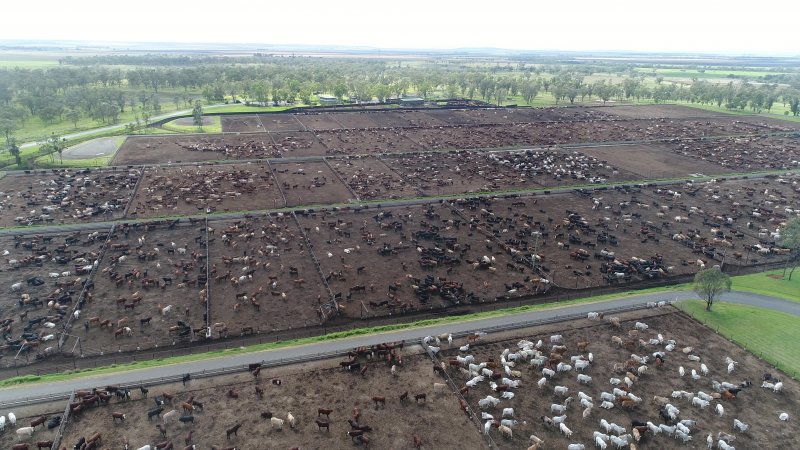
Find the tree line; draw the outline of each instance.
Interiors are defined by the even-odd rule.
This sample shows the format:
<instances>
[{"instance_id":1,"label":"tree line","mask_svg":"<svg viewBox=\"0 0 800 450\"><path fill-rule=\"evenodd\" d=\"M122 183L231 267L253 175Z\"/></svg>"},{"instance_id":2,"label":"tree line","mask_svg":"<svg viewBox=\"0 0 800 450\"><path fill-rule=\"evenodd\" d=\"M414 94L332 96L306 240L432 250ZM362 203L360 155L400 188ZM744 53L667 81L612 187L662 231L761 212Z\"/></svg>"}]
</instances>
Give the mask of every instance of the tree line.
<instances>
[{"instance_id":1,"label":"tree line","mask_svg":"<svg viewBox=\"0 0 800 450\"><path fill-rule=\"evenodd\" d=\"M656 74L636 71L634 66L615 64L534 64L525 61L503 62L438 59L412 61L373 59L294 58L259 55L251 57L127 56L122 55L82 58L66 57L58 67L38 69L0 69L0 130L7 138L33 116L45 123L78 122L88 117L100 124L115 123L126 110L147 123L149 117L160 112L165 98L172 103L190 108L200 96L210 103L229 101L257 102L261 104L302 102L309 105L316 93L330 93L343 100L380 101L410 93L424 96L477 98L500 104L515 101L532 105L543 93L551 95L557 104L589 100L666 101L686 101L738 110L769 111L779 102L797 116L800 112L800 74L769 74L763 83L745 82L713 83L702 79L689 82L666 82ZM613 79L601 79L607 73L614 73Z\"/></svg>"}]
</instances>

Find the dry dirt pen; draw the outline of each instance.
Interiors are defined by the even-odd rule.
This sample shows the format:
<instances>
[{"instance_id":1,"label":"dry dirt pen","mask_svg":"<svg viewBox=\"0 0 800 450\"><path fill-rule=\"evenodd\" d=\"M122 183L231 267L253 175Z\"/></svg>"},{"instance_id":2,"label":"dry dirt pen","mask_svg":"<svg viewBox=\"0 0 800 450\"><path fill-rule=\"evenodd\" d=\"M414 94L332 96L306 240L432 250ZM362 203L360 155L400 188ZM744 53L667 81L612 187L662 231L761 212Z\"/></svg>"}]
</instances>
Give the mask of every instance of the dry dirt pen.
<instances>
[{"instance_id":1,"label":"dry dirt pen","mask_svg":"<svg viewBox=\"0 0 800 450\"><path fill-rule=\"evenodd\" d=\"M330 300L330 295L322 282L320 275L300 230L291 215L276 214L267 216L249 217L242 220L209 222L213 232L209 240L210 271L211 320L214 324L215 337L224 336L226 330L233 336L305 327L318 324L323 320L319 309Z\"/></svg>"},{"instance_id":2,"label":"dry dirt pen","mask_svg":"<svg viewBox=\"0 0 800 450\"><path fill-rule=\"evenodd\" d=\"M676 153L693 159L720 165L739 172L758 170L783 170L800 168L800 142L797 138L772 136L768 137L751 136L726 139L687 141L675 144L672 150Z\"/></svg>"},{"instance_id":3,"label":"dry dirt pen","mask_svg":"<svg viewBox=\"0 0 800 450\"><path fill-rule=\"evenodd\" d=\"M621 145L613 146L580 147L580 152L594 157L604 163L613 165L639 175L638 179L659 179L689 176L691 174L702 174L709 175L730 173L732 170L711 162L688 156L674 153L674 148L669 145Z\"/></svg>"},{"instance_id":4,"label":"dry dirt pen","mask_svg":"<svg viewBox=\"0 0 800 450\"><path fill-rule=\"evenodd\" d=\"M316 131L316 136L326 148L328 155L356 155L386 153L399 153L419 151L424 147L398 133L397 129L353 129L349 130Z\"/></svg>"},{"instance_id":5,"label":"dry dirt pen","mask_svg":"<svg viewBox=\"0 0 800 450\"><path fill-rule=\"evenodd\" d=\"M192 215L228 211L256 210L284 206L283 196L266 163L249 163L247 164L229 164L209 166L202 166L152 167L144 170L144 176L127 214L131 217L143 218L165 216Z\"/></svg>"},{"instance_id":6,"label":"dry dirt pen","mask_svg":"<svg viewBox=\"0 0 800 450\"><path fill-rule=\"evenodd\" d=\"M516 264L498 245L471 227L445 204L434 205L298 213L298 220L307 234L325 277L333 292L340 300L341 313L350 318L388 315L419 310L444 308L454 305L494 301L495 297L505 296L510 289L529 295L546 292L548 285L522 265Z\"/></svg>"},{"instance_id":7,"label":"dry dirt pen","mask_svg":"<svg viewBox=\"0 0 800 450\"><path fill-rule=\"evenodd\" d=\"M240 132L247 133L264 132L266 131L261 123L260 116L255 114L251 115L225 115L221 116L221 125L223 132L239 133Z\"/></svg>"},{"instance_id":8,"label":"dry dirt pen","mask_svg":"<svg viewBox=\"0 0 800 450\"><path fill-rule=\"evenodd\" d=\"M117 225L114 229L103 258L93 279L94 285L92 298L86 302L80 318L73 322L70 334L80 338L83 353L90 354L149 349L204 338L206 331L206 236L204 219L187 223L168 221ZM71 336L64 349L72 349L75 343Z\"/></svg>"},{"instance_id":9,"label":"dry dirt pen","mask_svg":"<svg viewBox=\"0 0 800 450\"><path fill-rule=\"evenodd\" d=\"M545 441L545 448L566 448L569 443L583 443L587 448L595 448L594 432L609 434L601 425L601 420L619 425L628 442L633 442L632 421L672 427L676 422L661 416L658 402L668 402L680 410L676 420L694 420L697 424L690 427L692 440L687 443L668 435L666 430L655 435L645 427L636 446L641 449L705 449L707 434L727 433L735 436L735 448L781 447L797 441L797 426L791 422L781 422L778 417L782 411L795 418L800 412L797 382L681 313L655 309L650 311L619 314L620 327L614 327L606 316L604 320L578 320L503 333L503 337L491 335L471 344L468 350L461 352L458 347L468 342L458 339L450 346L443 342L441 356L448 373L460 389L474 377L457 359L473 355L475 364L486 363L489 373L498 373L494 382L491 376L469 388L466 397L473 410L487 413L499 421L505 408L513 408L516 424L512 425L513 439L504 438L495 428L489 433L501 449L525 449L529 444L528 438L532 433ZM695 395L719 396L720 392L712 385L714 381L730 383L740 389L735 399L712 398L707 407L694 406L691 400ZM565 424L573 433L569 439L557 427L546 424L542 417L552 418L566 414ZM622 381L626 376L626 370L643 373L629 378L633 381L628 392L612 392L625 384L611 385L612 377ZM783 390L779 393L760 387L765 373L783 382ZM505 399L489 385L493 382L503 387L505 378L519 386L506 389L514 394L512 399ZM527 343L531 346L530 357L522 357L509 364L510 375L504 370L503 361L510 361ZM481 407L478 402L490 395L500 400L495 407ZM554 351L550 338L555 335L562 335L563 350ZM751 426L746 432L736 431L732 425L735 418ZM554 413L551 405L564 405L567 397L573 398L563 413ZM575 369L578 361L588 360L591 354L592 362L582 372ZM581 404L582 394L590 399L591 408L584 416L587 406ZM728 374L726 357L736 361L733 372ZM570 366L570 370L556 371L557 361ZM602 392L609 394L607 409L602 408ZM556 385L567 388L566 395L555 394ZM579 373L591 377L591 382L578 382ZM672 392L685 391L688 397L672 398ZM655 363L655 352L663 353L663 364ZM548 378L542 371L547 367L557 372ZM647 329L636 332L636 322L647 325ZM676 343L673 352L665 348L672 340ZM622 347L612 341L613 335L622 340ZM639 357L648 357L647 363L636 363ZM707 375L701 372L701 363L708 367ZM679 376L679 367L685 368L686 376ZM718 415L717 404L723 408L723 416ZM540 353L542 363L533 363ZM744 382L751 382L752 386L740 387ZM612 442L606 441L608 448L615 448ZM698 379L692 379L692 371L697 373ZM541 341L538 353L534 348Z\"/></svg>"},{"instance_id":10,"label":"dry dirt pen","mask_svg":"<svg viewBox=\"0 0 800 450\"><path fill-rule=\"evenodd\" d=\"M109 405L90 408L71 417L61 442L70 448L82 437L88 438L97 432L102 433L103 446L123 449L123 438L127 438L131 448L171 441L175 448L182 448L189 443L205 449L213 446L247 449L265 448L340 449L366 447L345 433L352 430L349 420L371 430L363 433L369 440L369 448L414 449L414 434L420 438L423 449L483 449L487 446L474 425L460 408L458 400L449 393L435 394L433 390L434 375L430 358L415 351L397 349L393 352L403 360L394 377L390 373L390 364L378 358L369 361L360 356L360 365L368 368L362 376L358 370L346 371L334 360L324 360L307 364L261 369L258 378L247 373L190 381L185 387L180 384L150 387L149 397L143 399L138 389L132 390L132 400L111 400ZM156 409L155 398L165 393L174 397L163 406L165 412L148 420L148 412ZM193 417L193 422L183 423L172 417L163 419L171 409L181 415ZM184 412L181 404L191 399L202 404L203 408ZM262 413L284 421L282 429L277 429ZM385 406L375 407L372 397L385 397ZM112 412L125 413L125 419L113 421ZM326 420L328 429L317 427L316 420ZM402 403L398 397L407 390L410 398ZM426 394L426 401L414 401L416 394ZM293 427L287 422L289 412L296 419ZM237 425L241 426L227 438L226 431ZM332 410L328 416L318 413L318 409ZM165 436L156 427L156 423L165 426ZM360 410L360 416L354 417L354 409ZM261 396L256 393L257 388L264 392Z\"/></svg>"},{"instance_id":11,"label":"dry dirt pen","mask_svg":"<svg viewBox=\"0 0 800 450\"><path fill-rule=\"evenodd\" d=\"M140 169L120 170L107 170L83 169L81 170L65 170L35 171L31 174L23 173L6 175L0 181L0 226L44 225L112 220L121 218L133 194L134 189L141 174Z\"/></svg>"},{"instance_id":12,"label":"dry dirt pen","mask_svg":"<svg viewBox=\"0 0 800 450\"><path fill-rule=\"evenodd\" d=\"M16 407L0 410L0 414L7 416L12 413L16 418L16 424L13 425L6 419L4 431L0 431L0 448L9 449L20 443L28 443L30 448L35 449L37 448L36 442L42 442L53 441L57 438L63 419L65 406L63 402L54 402L43 405L37 405ZM36 427L32 437L19 440L15 430L24 427L29 427L31 424L41 420L44 416L44 422Z\"/></svg>"},{"instance_id":13,"label":"dry dirt pen","mask_svg":"<svg viewBox=\"0 0 800 450\"><path fill-rule=\"evenodd\" d=\"M362 200L381 199L392 199L416 196L417 191L412 184L386 165L382 160L372 156L358 156L327 159L332 168L358 197Z\"/></svg>"},{"instance_id":14,"label":"dry dirt pen","mask_svg":"<svg viewBox=\"0 0 800 450\"><path fill-rule=\"evenodd\" d=\"M324 161L307 161L301 162L271 163L273 174L278 182L286 200L286 206L329 204L346 202L355 197L345 185Z\"/></svg>"},{"instance_id":15,"label":"dry dirt pen","mask_svg":"<svg viewBox=\"0 0 800 450\"><path fill-rule=\"evenodd\" d=\"M2 284L0 291L0 314L4 339L2 346L2 355L9 361L14 360L17 354L26 361L33 361L39 355L51 354L56 349L65 323L72 317L73 310L84 307L79 300L89 273L100 257L107 233L103 231L7 236L0 237L0 246L6 254L0 273Z\"/></svg>"}]
</instances>

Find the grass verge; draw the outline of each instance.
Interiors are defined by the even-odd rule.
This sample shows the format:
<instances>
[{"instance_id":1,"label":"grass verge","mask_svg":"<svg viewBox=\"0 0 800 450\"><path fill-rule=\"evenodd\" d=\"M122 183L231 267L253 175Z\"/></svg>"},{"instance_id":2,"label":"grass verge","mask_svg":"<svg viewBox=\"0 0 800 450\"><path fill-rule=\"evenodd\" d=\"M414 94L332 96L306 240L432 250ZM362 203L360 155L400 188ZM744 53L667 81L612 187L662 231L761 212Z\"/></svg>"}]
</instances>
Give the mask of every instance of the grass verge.
<instances>
[{"instance_id":1,"label":"grass verge","mask_svg":"<svg viewBox=\"0 0 800 450\"><path fill-rule=\"evenodd\" d=\"M184 125L176 123L183 119L176 119L170 122L165 123L162 127L167 130L183 133L222 133L221 120L220 116L206 116L203 118L212 122L205 125L200 129L193 125Z\"/></svg>"},{"instance_id":2,"label":"grass verge","mask_svg":"<svg viewBox=\"0 0 800 450\"><path fill-rule=\"evenodd\" d=\"M678 303L679 308L685 311L720 334L776 367L796 379L800 376L800 343L797 339L797 331L800 327L800 318L792 315L757 307L718 302L713 305L712 311L705 311L705 302L697 300L695 301L683 301Z\"/></svg>"},{"instance_id":3,"label":"grass verge","mask_svg":"<svg viewBox=\"0 0 800 450\"><path fill-rule=\"evenodd\" d=\"M412 328L433 326L451 323L471 321L505 315L549 309L556 309L577 304L592 303L614 298L621 298L650 293L667 292L686 289L686 285L674 285L669 287L647 289L575 299L554 303L549 303L508 308L460 316L452 316L400 324L361 328L319 336L290 340L195 354L115 365L98 368L83 369L39 376L29 375L9 378L0 382L0 388L35 382L57 382L75 378L99 375L122 371L136 370L208 359L242 353L250 353L292 346L307 345L352 337L376 334Z\"/></svg>"},{"instance_id":4,"label":"grass verge","mask_svg":"<svg viewBox=\"0 0 800 450\"><path fill-rule=\"evenodd\" d=\"M791 281L783 277L783 270L774 270L770 271L735 277L732 278L732 290L745 291L784 299L795 302L800 302L800 271L796 271Z\"/></svg>"}]
</instances>

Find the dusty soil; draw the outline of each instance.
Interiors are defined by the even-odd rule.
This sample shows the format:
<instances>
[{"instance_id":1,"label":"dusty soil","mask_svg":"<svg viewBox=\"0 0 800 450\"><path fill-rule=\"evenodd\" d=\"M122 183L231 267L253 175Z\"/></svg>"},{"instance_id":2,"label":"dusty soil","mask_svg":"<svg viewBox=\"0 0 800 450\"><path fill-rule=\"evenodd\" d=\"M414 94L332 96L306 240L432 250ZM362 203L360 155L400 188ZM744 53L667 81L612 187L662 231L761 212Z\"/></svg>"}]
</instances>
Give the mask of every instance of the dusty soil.
<instances>
[{"instance_id":1,"label":"dusty soil","mask_svg":"<svg viewBox=\"0 0 800 450\"><path fill-rule=\"evenodd\" d=\"M421 151L423 147L392 129L376 129L368 130L354 129L352 130L344 130L322 131L317 132L317 136L327 149L326 154L331 155L345 154L360 155L383 153L399 153Z\"/></svg>"},{"instance_id":2,"label":"dusty soil","mask_svg":"<svg viewBox=\"0 0 800 450\"><path fill-rule=\"evenodd\" d=\"M357 129L376 128L380 125L374 120L373 121L374 112L368 112L337 113L334 117L337 123L341 124L342 127L346 129Z\"/></svg>"},{"instance_id":3,"label":"dusty soil","mask_svg":"<svg viewBox=\"0 0 800 450\"><path fill-rule=\"evenodd\" d=\"M708 118L726 117L726 114L695 108L677 105L615 105L603 106L592 108L596 111L621 118L644 119L654 119L667 118L671 119Z\"/></svg>"},{"instance_id":4,"label":"dusty soil","mask_svg":"<svg viewBox=\"0 0 800 450\"><path fill-rule=\"evenodd\" d=\"M263 126L265 131L272 132L297 131L305 130L305 127L297 120L295 115L283 114L260 114L259 118Z\"/></svg>"},{"instance_id":5,"label":"dusty soil","mask_svg":"<svg viewBox=\"0 0 800 450\"><path fill-rule=\"evenodd\" d=\"M303 327L320 323L319 305L330 300L297 225L289 214L253 217L238 221L211 222L210 226L215 230L209 250L211 255L211 318L214 323L223 323L231 335L243 333L244 328L251 327L254 334ZM239 279L250 270L254 270L252 278ZM222 329L221 325L214 329L219 333Z\"/></svg>"},{"instance_id":6,"label":"dusty soil","mask_svg":"<svg viewBox=\"0 0 800 450\"><path fill-rule=\"evenodd\" d=\"M53 417L59 417L63 416L65 404L56 402L42 406L38 405L16 408L6 411L1 412L7 416L10 411L16 416L16 425L11 425L6 417L5 431L0 433L0 448L11 449L13 445L20 443L26 443L32 448L36 448L36 442L53 440L59 428L57 425L48 430L47 421L42 425L37 426L31 438L26 438L20 441L17 437L15 430L24 427L30 426L31 422L39 418L44 415L48 420Z\"/></svg>"},{"instance_id":7,"label":"dusty soil","mask_svg":"<svg viewBox=\"0 0 800 450\"><path fill-rule=\"evenodd\" d=\"M578 151L577 150L525 150L487 153L466 151L421 153L388 156L381 159L416 189L416 195L424 196L493 191L509 189L528 189L553 186L602 183L638 179L638 175L616 168Z\"/></svg>"},{"instance_id":8,"label":"dusty soil","mask_svg":"<svg viewBox=\"0 0 800 450\"><path fill-rule=\"evenodd\" d=\"M275 145L269 135L260 133L255 134L194 136L167 135L155 137L129 137L117 153L112 164L120 165L129 164L147 164L193 162L234 159L253 159L276 158L281 157L281 148Z\"/></svg>"},{"instance_id":9,"label":"dusty soil","mask_svg":"<svg viewBox=\"0 0 800 450\"><path fill-rule=\"evenodd\" d=\"M287 206L327 204L345 202L353 198L353 195L330 168L325 162L308 161L300 163L278 163L272 164L273 174L279 182L285 196Z\"/></svg>"},{"instance_id":10,"label":"dusty soil","mask_svg":"<svg viewBox=\"0 0 800 450\"><path fill-rule=\"evenodd\" d=\"M105 221L121 218L128 203L141 173L139 169L123 170L101 170L86 169L74 170L41 171L33 175L8 175L0 179L0 226L17 226Z\"/></svg>"},{"instance_id":11,"label":"dusty soil","mask_svg":"<svg viewBox=\"0 0 800 450\"><path fill-rule=\"evenodd\" d=\"M184 424L173 419L166 424L166 437L161 437L155 425L164 421L160 417L147 421L147 412L155 407L153 399L161 389L152 388L148 399L141 399L138 391L133 392L134 400L122 402L113 399L110 405L90 409L69 423L63 442L70 448L82 436L89 436L97 431L102 432L104 445L120 448L123 436L128 438L131 449L170 440L176 448L183 448L187 434L192 431L192 443L199 448L209 448L213 445L246 449L267 448L337 449L364 448L345 434L351 429L347 421L353 418L353 409L358 408L361 413L358 423L373 428L368 433L370 448L393 449L413 449L413 433L422 438L422 449L484 449L487 445L452 394L434 394L432 386L435 380L428 355L402 355L404 362L395 377L390 376L388 364L381 362L369 363L365 376L339 368L337 361L321 361L311 370L293 366L262 370L257 380L247 373L202 380L192 380L186 388L180 385L162 388L176 396L173 402L165 404L165 412L175 409L181 411L180 404L192 396L210 409L193 411L194 424ZM272 428L269 420L260 418L260 412L271 412L274 417L286 420L289 412L296 418L296 426L291 428L287 420L281 431ZM317 408L333 409L329 417L330 431L319 430L315 422L318 417ZM125 412L126 421L112 423L111 411ZM385 407L375 409L372 396L385 396ZM226 429L242 424L237 433L226 440ZM427 401L415 403L413 396L419 393L427 393ZM404 391L410 392L411 399L402 403L397 398ZM255 385L265 390L263 398L255 396ZM237 400L227 396L232 389L238 396ZM442 432L442 422L447 422L447 432Z\"/></svg>"},{"instance_id":12,"label":"dusty soil","mask_svg":"<svg viewBox=\"0 0 800 450\"><path fill-rule=\"evenodd\" d=\"M241 211L265 209L284 206L284 200L268 166L264 164L250 163L251 164L206 166L154 167L145 169L143 179L129 211L129 217L147 217L189 215L226 211Z\"/></svg>"},{"instance_id":13,"label":"dusty soil","mask_svg":"<svg viewBox=\"0 0 800 450\"><path fill-rule=\"evenodd\" d=\"M483 410L499 420L503 408L513 408L518 425L513 428L514 440L503 439L495 429L490 433L502 449L525 449L528 444L528 435L533 434L545 440L549 448L564 448L571 443L583 443L588 448L594 448L593 431L605 432L600 425L601 419L620 425L631 433L631 420L664 424L653 396L665 397L680 410L679 419L694 419L698 424L692 428L692 441L686 444L660 434L645 433L637 446L642 449L706 449L706 435L721 432L736 435L735 448L757 448L764 445L775 446L788 445L796 440L797 426L790 422L778 421L779 412L788 412L791 418L800 413L800 387L798 383L684 315L666 308L666 315L646 317L639 313L620 315L622 329L615 329L607 320L597 321L581 320L521 330L511 339L506 332L499 342L490 335L486 342L471 345L468 352L459 352L460 340L442 353L443 360L472 353L476 363L490 360L499 361L504 350L519 351L517 343L524 339L534 343L541 339L544 343L542 350L546 356L550 351L549 336L561 334L567 349L563 356L567 363L574 366L569 360L573 355L586 357L590 351L594 361L583 373L593 378L589 384L579 384L575 369L557 374L541 388L537 388L537 382L542 376L539 368L519 360L513 370L521 371L521 386L513 391L515 395L511 400L502 399L497 407ZM626 372L614 371L614 364L625 365L631 354L648 355L657 351L665 352L664 364L659 366L651 362L645 373L634 382L630 392L642 400L631 408L623 408L617 400L611 410L601 409L600 392L612 392L611 377L624 378ZM708 408L700 409L683 398L670 398L673 391L714 393L711 380L738 384L746 380L753 383L752 387L742 389L735 400L713 400ZM557 429L546 426L539 417L554 417L549 405L563 403L564 397L553 394L556 385L567 387L574 401L566 412L566 424L574 434L566 439ZM664 344L637 346L632 351L613 344L610 337L617 335L628 341L627 333L638 320L650 327L636 337L648 341L663 336L664 342L675 339L677 349L666 353ZM492 391L487 380L470 389L467 399L476 411L482 411L477 402L489 394L499 398L500 394ZM778 394L760 387L763 374L768 372L784 382L784 390ZM586 419L582 418L583 406L579 404L578 392L583 392L593 399L594 408ZM688 372L692 370L700 371L701 362L708 366L709 374L694 381ZM471 378L450 367L447 372L461 385ZM750 425L749 431L742 433L734 430L732 425L734 417ZM726 356L738 362L732 375L726 372ZM694 348L690 353L699 357L700 362L692 361L680 350L687 347ZM579 341L589 343L588 348L583 353L576 348ZM688 374L682 379L678 373L678 366L684 367ZM724 413L721 417L715 411L717 403L723 405Z\"/></svg>"},{"instance_id":14,"label":"dusty soil","mask_svg":"<svg viewBox=\"0 0 800 450\"><path fill-rule=\"evenodd\" d=\"M731 170L714 163L676 154L669 145L633 145L629 146L612 146L582 147L580 151L621 168L640 175L640 179L654 179L678 177L696 173L712 175L730 173Z\"/></svg>"},{"instance_id":15,"label":"dusty soil","mask_svg":"<svg viewBox=\"0 0 800 450\"><path fill-rule=\"evenodd\" d=\"M548 286L532 275L530 270L514 263L511 257L494 244L487 244L487 237L471 228L444 203L427 207L399 207L331 212L317 212L297 215L301 226L306 229L324 274L334 293L342 296L343 314L350 317L375 316L420 309L442 308L455 304L488 302L505 295L511 283L520 283L528 294L545 291ZM478 268L476 263L484 256L493 261Z\"/></svg>"},{"instance_id":16,"label":"dusty soil","mask_svg":"<svg viewBox=\"0 0 800 450\"><path fill-rule=\"evenodd\" d=\"M321 113L311 113L307 114L298 114L294 117L303 125L305 129L312 130L328 130L345 128L342 124L337 121L337 114Z\"/></svg>"},{"instance_id":17,"label":"dusty soil","mask_svg":"<svg viewBox=\"0 0 800 450\"><path fill-rule=\"evenodd\" d=\"M285 157L322 156L327 154L327 149L320 141L314 133L302 131L296 131L292 132L271 132L269 135L279 152L281 157Z\"/></svg>"},{"instance_id":18,"label":"dusty soil","mask_svg":"<svg viewBox=\"0 0 800 450\"><path fill-rule=\"evenodd\" d=\"M23 362L28 358L33 361L34 354L45 354L48 347L57 347L58 333L76 305L80 293L87 278L86 266L90 267L98 258L107 234L101 232L79 232L72 233L20 236L16 239L8 236L0 237L0 247L6 255L0 270L2 285L0 289L0 315L3 319L4 334L8 332L8 338L0 348L10 364L25 339L29 342L27 354L25 350L20 356ZM20 283L19 291L12 288L15 283ZM54 302L52 308L47 306L50 301ZM11 264L15 259L19 263Z\"/></svg>"},{"instance_id":19,"label":"dusty soil","mask_svg":"<svg viewBox=\"0 0 800 450\"><path fill-rule=\"evenodd\" d=\"M701 161L714 163L737 171L797 169L800 165L800 140L796 138L782 137L742 137L733 139L723 139L708 141L690 141L679 143L673 151L681 155Z\"/></svg>"},{"instance_id":20,"label":"dusty soil","mask_svg":"<svg viewBox=\"0 0 800 450\"><path fill-rule=\"evenodd\" d=\"M196 331L198 338L205 333L206 296L204 290L206 271L205 261L204 220L193 224L185 223L170 228L169 224L155 222L116 227L109 246L94 278L93 299L86 303L79 321L74 324L70 333L80 337L84 353L90 354L120 350L148 349L191 339L196 334L178 322L183 322ZM73 348L69 340L66 348ZM149 318L148 324L140 322Z\"/></svg>"},{"instance_id":21,"label":"dusty soil","mask_svg":"<svg viewBox=\"0 0 800 450\"><path fill-rule=\"evenodd\" d=\"M266 131L260 120L260 115L239 115L231 116L225 115L221 116L222 132L241 132L245 133L262 132Z\"/></svg>"},{"instance_id":22,"label":"dusty soil","mask_svg":"<svg viewBox=\"0 0 800 450\"><path fill-rule=\"evenodd\" d=\"M327 160L329 164L358 196L362 200L375 199L413 197L416 191L410 182L391 169L380 159L370 156L365 157L357 156L332 159Z\"/></svg>"}]
</instances>

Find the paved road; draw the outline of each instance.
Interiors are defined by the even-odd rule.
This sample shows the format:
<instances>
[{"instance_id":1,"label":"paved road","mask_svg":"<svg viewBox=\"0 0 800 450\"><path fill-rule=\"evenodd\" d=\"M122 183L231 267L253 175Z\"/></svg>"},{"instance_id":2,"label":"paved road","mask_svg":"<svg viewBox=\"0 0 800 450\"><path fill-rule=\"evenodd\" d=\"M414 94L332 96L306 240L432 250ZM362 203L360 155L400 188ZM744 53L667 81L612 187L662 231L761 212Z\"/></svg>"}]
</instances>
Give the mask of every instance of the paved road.
<instances>
[{"instance_id":1,"label":"paved road","mask_svg":"<svg viewBox=\"0 0 800 450\"><path fill-rule=\"evenodd\" d=\"M179 376L188 372L192 373L210 371L262 361L274 364L311 355L326 354L347 351L355 347L394 341L418 342L424 336L445 333L464 333L496 327L512 328L525 322L551 320L574 315L584 315L590 311L606 311L668 299L687 299L698 298L690 291L646 294L602 301L497 317L355 337L327 342L251 353L225 356L212 359L82 378L54 383L47 383L0 389L0 409L6 402L67 393L76 389L114 384L136 384L141 380L146 380ZM722 295L722 300L726 302L758 306L800 316L800 304L781 299L743 292L733 292Z\"/></svg>"}]
</instances>

